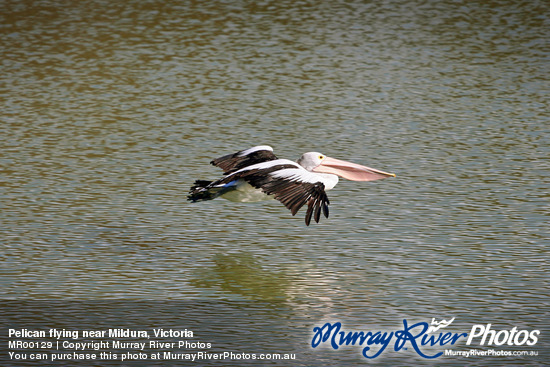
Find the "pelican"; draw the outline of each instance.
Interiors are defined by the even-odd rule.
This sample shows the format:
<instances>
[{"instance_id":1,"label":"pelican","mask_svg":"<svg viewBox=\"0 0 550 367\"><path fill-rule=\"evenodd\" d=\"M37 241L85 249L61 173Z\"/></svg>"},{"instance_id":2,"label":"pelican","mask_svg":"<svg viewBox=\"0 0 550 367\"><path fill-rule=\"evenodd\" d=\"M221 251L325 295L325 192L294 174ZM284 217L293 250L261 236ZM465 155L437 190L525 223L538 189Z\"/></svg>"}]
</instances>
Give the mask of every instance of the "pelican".
<instances>
[{"instance_id":1,"label":"pelican","mask_svg":"<svg viewBox=\"0 0 550 367\"><path fill-rule=\"evenodd\" d=\"M318 224L322 210L325 217L329 216L329 201L326 192L336 186L340 177L354 181L372 181L396 176L395 174L382 171L357 164L329 157L317 152L309 152L304 154L295 162L290 160L277 158L270 146L264 145L247 149L212 160L211 164L220 168L224 171L224 177L215 181L197 180L191 188L187 199L192 202L210 200L220 197L237 202L253 202L269 199L276 199L286 206L294 216L303 205L307 203L307 209L305 217L305 224L309 226L312 216Z\"/></svg>"}]
</instances>

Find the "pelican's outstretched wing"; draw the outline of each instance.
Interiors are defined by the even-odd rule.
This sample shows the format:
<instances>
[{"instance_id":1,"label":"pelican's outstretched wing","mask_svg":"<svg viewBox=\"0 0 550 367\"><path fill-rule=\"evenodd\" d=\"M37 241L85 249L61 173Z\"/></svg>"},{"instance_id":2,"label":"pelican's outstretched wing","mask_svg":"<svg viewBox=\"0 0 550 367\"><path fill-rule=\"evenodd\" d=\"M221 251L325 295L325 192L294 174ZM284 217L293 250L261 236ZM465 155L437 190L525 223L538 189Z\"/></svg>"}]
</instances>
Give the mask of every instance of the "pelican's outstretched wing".
<instances>
[{"instance_id":1,"label":"pelican's outstretched wing","mask_svg":"<svg viewBox=\"0 0 550 367\"><path fill-rule=\"evenodd\" d=\"M252 165L277 159L273 152L273 149L269 146L257 146L235 153L226 155L213 160L210 163L222 169L226 175L237 171L241 169Z\"/></svg>"},{"instance_id":2,"label":"pelican's outstretched wing","mask_svg":"<svg viewBox=\"0 0 550 367\"><path fill-rule=\"evenodd\" d=\"M268 173L260 172L254 173L244 178L249 183L253 186L259 188L282 203L295 215L302 206L307 203L308 207L305 218L305 223L309 226L312 216L317 223L320 219L321 209L327 219L329 215L328 206L330 203L325 191L325 185L319 180L317 175L311 173L297 165L297 168L282 168Z\"/></svg>"},{"instance_id":3,"label":"pelican's outstretched wing","mask_svg":"<svg viewBox=\"0 0 550 367\"><path fill-rule=\"evenodd\" d=\"M319 222L321 210L327 219L329 215L328 205L330 203L325 191L325 185L319 180L319 176L306 170L298 164L289 160L283 159L278 159L251 165L238 170L211 184L210 187L222 187L238 180L244 180L254 187L261 190L282 203L295 215L302 206L307 203L308 207L305 218L306 225L310 224L312 216L316 222Z\"/></svg>"}]
</instances>

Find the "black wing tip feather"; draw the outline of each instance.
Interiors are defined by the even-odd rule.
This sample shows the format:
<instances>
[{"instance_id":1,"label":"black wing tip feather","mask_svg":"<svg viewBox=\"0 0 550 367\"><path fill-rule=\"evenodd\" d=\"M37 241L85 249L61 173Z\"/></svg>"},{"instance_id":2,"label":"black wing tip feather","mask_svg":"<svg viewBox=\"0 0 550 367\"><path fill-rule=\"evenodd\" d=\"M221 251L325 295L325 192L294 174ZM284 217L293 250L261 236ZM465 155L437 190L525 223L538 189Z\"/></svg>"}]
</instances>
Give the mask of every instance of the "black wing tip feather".
<instances>
[{"instance_id":1,"label":"black wing tip feather","mask_svg":"<svg viewBox=\"0 0 550 367\"><path fill-rule=\"evenodd\" d=\"M329 216L329 208L328 206L330 203L326 194L324 190L318 192L318 196L314 197L310 197L307 202L308 204L308 208L306 212L305 218L305 222L306 226L310 226L312 216L316 223L319 223L321 214L321 211L327 219Z\"/></svg>"},{"instance_id":2,"label":"black wing tip feather","mask_svg":"<svg viewBox=\"0 0 550 367\"><path fill-rule=\"evenodd\" d=\"M329 200L324 189L324 184L314 184L309 190L309 195L304 195L303 187L294 187L288 188L282 193L275 194L275 198L285 205L291 212L293 216L299 211L299 209L307 203L308 208L306 212L305 219L306 226L309 226L313 217L316 223L319 223L321 214L322 212L327 219L329 215ZM274 183L269 189L276 189L278 185ZM270 194L273 192L268 190L266 193Z\"/></svg>"}]
</instances>

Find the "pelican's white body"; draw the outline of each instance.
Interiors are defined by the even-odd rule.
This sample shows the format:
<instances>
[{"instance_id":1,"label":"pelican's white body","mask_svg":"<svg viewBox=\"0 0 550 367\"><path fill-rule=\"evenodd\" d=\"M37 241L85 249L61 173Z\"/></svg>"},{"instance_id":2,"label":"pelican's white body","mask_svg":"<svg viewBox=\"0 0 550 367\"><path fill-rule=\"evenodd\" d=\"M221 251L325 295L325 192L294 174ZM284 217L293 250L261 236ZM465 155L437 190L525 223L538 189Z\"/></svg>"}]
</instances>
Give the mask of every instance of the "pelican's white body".
<instances>
[{"instance_id":1,"label":"pelican's white body","mask_svg":"<svg viewBox=\"0 0 550 367\"><path fill-rule=\"evenodd\" d=\"M296 168L288 168L275 171L271 175L276 178L280 178L293 181L316 183L323 183L326 191L335 187L339 180L337 175L311 172L307 170L298 163L285 159L278 159L271 161L265 162L248 166L231 174L237 176L242 172L255 169L260 170L279 165L292 165ZM222 186L225 189L232 189L219 196L233 202L255 202L273 199L273 196L265 194L262 190L254 187L242 179L237 179Z\"/></svg>"},{"instance_id":2,"label":"pelican's white body","mask_svg":"<svg viewBox=\"0 0 550 367\"><path fill-rule=\"evenodd\" d=\"M269 200L273 199L273 196L269 196L259 189L255 188L248 183L242 179L238 179L227 185L234 186L234 190L229 191L219 197L229 200L233 202L257 202L262 201Z\"/></svg>"}]
</instances>

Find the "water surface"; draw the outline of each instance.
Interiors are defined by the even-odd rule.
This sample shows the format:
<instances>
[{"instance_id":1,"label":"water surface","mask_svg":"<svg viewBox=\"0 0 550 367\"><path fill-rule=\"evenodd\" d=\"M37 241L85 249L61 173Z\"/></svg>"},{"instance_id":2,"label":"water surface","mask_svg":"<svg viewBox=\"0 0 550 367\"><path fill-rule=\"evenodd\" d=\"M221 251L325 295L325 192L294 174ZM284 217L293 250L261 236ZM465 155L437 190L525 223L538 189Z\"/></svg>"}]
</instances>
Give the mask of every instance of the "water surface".
<instances>
[{"instance_id":1,"label":"water surface","mask_svg":"<svg viewBox=\"0 0 550 367\"><path fill-rule=\"evenodd\" d=\"M543 2L454 2L448 1L322 2L174 1L82 2L3 1L0 7L0 99L3 105L0 132L2 257L0 296L5 299L107 299L258 303L244 327L259 335L282 322L283 330L273 347L294 344L304 366L321 361L330 364L362 363L359 350L323 351L309 349L311 328L327 320L339 320L356 329L399 328L403 318L419 321L456 317L456 331L468 331L473 323L491 323L501 328L549 329L548 242L549 122L549 7ZM396 173L398 178L369 183L342 181L329 194L332 216L306 228L301 211L294 218L278 201L235 205L222 200L193 204L186 201L186 192L195 179L215 179L221 172L207 163L214 157L261 144L270 144L280 158L296 159L305 151L315 151ZM472 365L542 364L543 357L527 359L471 359ZM413 359L413 352L387 352L382 362L402 364ZM462 365L461 359L444 358L437 362ZM549 349L543 336L535 349Z\"/></svg>"}]
</instances>

